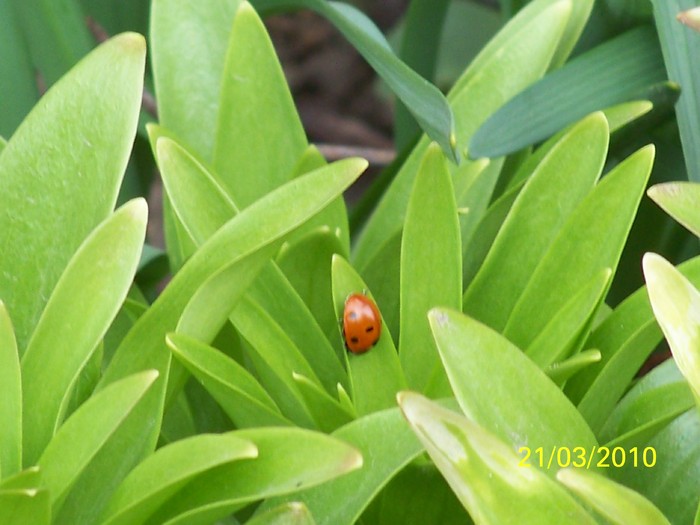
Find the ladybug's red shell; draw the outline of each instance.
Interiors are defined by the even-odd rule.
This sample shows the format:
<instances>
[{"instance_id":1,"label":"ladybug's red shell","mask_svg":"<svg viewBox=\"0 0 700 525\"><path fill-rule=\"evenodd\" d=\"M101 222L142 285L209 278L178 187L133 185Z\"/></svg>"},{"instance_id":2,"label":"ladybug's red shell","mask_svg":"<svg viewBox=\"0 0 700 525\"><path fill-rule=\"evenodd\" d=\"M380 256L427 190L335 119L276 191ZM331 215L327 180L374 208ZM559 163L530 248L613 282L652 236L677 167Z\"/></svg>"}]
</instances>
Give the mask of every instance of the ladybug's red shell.
<instances>
[{"instance_id":1,"label":"ladybug's red shell","mask_svg":"<svg viewBox=\"0 0 700 525\"><path fill-rule=\"evenodd\" d=\"M345 302L343 318L343 330L346 346L350 352L357 354L363 353L370 349L379 339L381 332L381 317L375 303L369 298L362 294L356 293L349 296Z\"/></svg>"}]
</instances>

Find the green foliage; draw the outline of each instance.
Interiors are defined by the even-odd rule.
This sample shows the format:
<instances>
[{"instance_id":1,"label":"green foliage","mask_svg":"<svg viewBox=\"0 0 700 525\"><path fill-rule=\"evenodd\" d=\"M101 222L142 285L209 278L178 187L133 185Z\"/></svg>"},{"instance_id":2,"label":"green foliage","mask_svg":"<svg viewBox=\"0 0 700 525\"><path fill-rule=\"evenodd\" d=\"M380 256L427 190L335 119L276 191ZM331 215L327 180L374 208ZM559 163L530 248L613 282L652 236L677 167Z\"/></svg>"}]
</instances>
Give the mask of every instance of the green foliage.
<instances>
[{"instance_id":1,"label":"green foliage","mask_svg":"<svg viewBox=\"0 0 700 525\"><path fill-rule=\"evenodd\" d=\"M592 1L550 0L502 3L512 17L462 73L446 97L408 66L431 76L436 70L438 31L448 3L412 2L400 61L375 25L353 5L318 0L152 1L149 37L159 121L146 127L155 162L163 179L166 250L173 278L150 300L165 256L144 243L148 210L143 199L118 200L146 147L140 104L146 73L144 39L132 32L114 36L72 66L91 45L79 20L83 7L115 29L130 23L145 28L144 16L109 16L109 0L94 4L70 2L64 14L39 1L35 20L27 16L32 4L0 7L0 54L15 56L0 66L15 68L22 93L0 117L0 181L0 522L49 524L321 523L546 523L690 523L700 515L700 355L700 257L676 267L657 254L642 258L646 285L616 306L609 292L626 268L623 252L652 171L656 149L647 144L652 134L683 142L692 179L693 103L681 95L680 139L654 125L671 119L669 101L678 94L662 73L662 58L648 27L600 44L583 34L588 50L564 66L594 9ZM307 7L330 20L380 75L425 133L349 216L342 194L368 165L359 158L328 163L307 139L266 28L253 6L266 10ZM354 292L376 301L383 329L377 343L362 355L346 351L342 323L345 300ZM700 230L697 186L669 182L649 189L650 197L696 236ZM669 24L670 7L654 3L666 63L688 93L694 92L694 52L669 53L685 36ZM634 377L665 335L674 358L638 380ZM36 66L52 86L14 132L35 94L29 73ZM612 0L605 5L618 16L651 14ZM406 116L397 118L397 136L406 141L414 130Z\"/></svg>"}]
</instances>

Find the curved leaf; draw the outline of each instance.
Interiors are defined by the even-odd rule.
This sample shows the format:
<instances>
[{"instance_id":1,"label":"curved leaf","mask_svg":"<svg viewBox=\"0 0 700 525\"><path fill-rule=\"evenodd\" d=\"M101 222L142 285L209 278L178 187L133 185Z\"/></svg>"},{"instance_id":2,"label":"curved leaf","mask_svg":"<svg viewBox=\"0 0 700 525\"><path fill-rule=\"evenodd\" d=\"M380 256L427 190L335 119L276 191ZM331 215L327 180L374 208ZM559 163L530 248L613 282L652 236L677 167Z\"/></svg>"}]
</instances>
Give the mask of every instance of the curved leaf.
<instances>
[{"instance_id":1,"label":"curved leaf","mask_svg":"<svg viewBox=\"0 0 700 525\"><path fill-rule=\"evenodd\" d=\"M12 489L10 490L0 490L0 522L5 523L19 523L37 525L49 525L51 522L51 511L48 491L40 489Z\"/></svg>"},{"instance_id":2,"label":"curved leaf","mask_svg":"<svg viewBox=\"0 0 700 525\"><path fill-rule=\"evenodd\" d=\"M551 451L559 447L583 447L588 449L597 444L595 437L575 408L551 380L525 355L502 336L484 325L458 312L434 308L429 315L432 330L453 390L463 412L472 420L510 445L514 452L523 446ZM554 472L546 471L547 475L554 476Z\"/></svg>"},{"instance_id":3,"label":"curved leaf","mask_svg":"<svg viewBox=\"0 0 700 525\"><path fill-rule=\"evenodd\" d=\"M154 524L212 523L248 503L278 495L290 494L322 483L359 468L362 464L362 457L355 448L334 437L298 428L263 428L236 431L230 434L242 439L250 441L258 448L258 456L255 460L234 462L209 471L196 478L168 501L147 523Z\"/></svg>"},{"instance_id":4,"label":"curved leaf","mask_svg":"<svg viewBox=\"0 0 700 525\"><path fill-rule=\"evenodd\" d=\"M51 294L22 359L23 403L23 457L25 465L33 465L62 422L66 406L79 375L108 329L122 304L132 283L145 236L147 217L147 204L142 198L126 204L95 228L73 256Z\"/></svg>"},{"instance_id":5,"label":"curved leaf","mask_svg":"<svg viewBox=\"0 0 700 525\"><path fill-rule=\"evenodd\" d=\"M291 502L279 506L259 514L246 522L246 525L314 525L316 523L308 509L303 503L297 502Z\"/></svg>"},{"instance_id":6,"label":"curved leaf","mask_svg":"<svg viewBox=\"0 0 700 525\"><path fill-rule=\"evenodd\" d=\"M101 518L104 525L137 525L142 523L166 501L197 476L232 462L257 457L257 450L254 444L230 433L219 435L203 434L179 441L160 449L137 466L122 482L113 495Z\"/></svg>"},{"instance_id":7,"label":"curved leaf","mask_svg":"<svg viewBox=\"0 0 700 525\"><path fill-rule=\"evenodd\" d=\"M252 375L234 360L217 350L183 334L172 333L167 335L166 342L176 357L204 387L218 403L238 428L258 426L292 425L281 413L270 396Z\"/></svg>"},{"instance_id":8,"label":"curved leaf","mask_svg":"<svg viewBox=\"0 0 700 525\"><path fill-rule=\"evenodd\" d=\"M91 53L45 94L12 137L0 156L0 211L0 251L4 254L0 263L0 295L12 313L19 349L22 354L49 296L70 258L92 229L112 212L135 134L141 99L145 46L144 38L131 32L110 39Z\"/></svg>"},{"instance_id":9,"label":"curved leaf","mask_svg":"<svg viewBox=\"0 0 700 525\"><path fill-rule=\"evenodd\" d=\"M116 382L92 397L69 418L50 442L38 462L41 472L41 484L49 490L53 514L56 516L66 496L77 480L86 470L91 462L110 439L114 437L120 427L134 411L158 377L158 373L154 371L147 371ZM103 491L109 488L103 481L98 482ZM130 445L122 443L123 448Z\"/></svg>"},{"instance_id":10,"label":"curved leaf","mask_svg":"<svg viewBox=\"0 0 700 525\"><path fill-rule=\"evenodd\" d=\"M418 394L410 392L403 392L398 396L399 404L407 420L433 460L475 522L488 523L556 524L565 523L592 524L596 523L575 500L538 470L520 465L521 459L510 446L501 441L498 437L466 418L443 408Z\"/></svg>"}]
</instances>

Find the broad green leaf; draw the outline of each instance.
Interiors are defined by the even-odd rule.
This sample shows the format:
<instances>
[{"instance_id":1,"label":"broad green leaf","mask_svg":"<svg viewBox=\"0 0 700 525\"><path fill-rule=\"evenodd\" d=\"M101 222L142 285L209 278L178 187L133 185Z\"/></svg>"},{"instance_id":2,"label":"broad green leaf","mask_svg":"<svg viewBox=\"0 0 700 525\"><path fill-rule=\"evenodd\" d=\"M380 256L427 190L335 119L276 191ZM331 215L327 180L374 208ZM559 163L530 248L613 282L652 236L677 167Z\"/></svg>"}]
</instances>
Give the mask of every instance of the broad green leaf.
<instances>
[{"instance_id":1,"label":"broad green leaf","mask_svg":"<svg viewBox=\"0 0 700 525\"><path fill-rule=\"evenodd\" d=\"M213 159L213 165L224 187L242 209L290 179L297 160L303 153L307 145L305 134L282 70L269 37L262 22L253 8L246 2L242 2L236 13L226 55L222 82Z\"/></svg>"},{"instance_id":2,"label":"broad green leaf","mask_svg":"<svg viewBox=\"0 0 700 525\"><path fill-rule=\"evenodd\" d=\"M700 184L687 182L669 182L652 186L647 192L648 196L677 221L689 230L695 235L700 237L700 213L697 206L700 202Z\"/></svg>"},{"instance_id":3,"label":"broad green leaf","mask_svg":"<svg viewBox=\"0 0 700 525\"><path fill-rule=\"evenodd\" d=\"M293 495L286 499L301 501L308 507L320 525L350 525L356 523L362 513L379 493L396 474L423 451L423 447L409 428L396 407L388 410L373 413L362 417L335 431L332 435L356 447L363 456L363 466L354 472L305 491ZM275 499L265 505L274 505Z\"/></svg>"},{"instance_id":4,"label":"broad green leaf","mask_svg":"<svg viewBox=\"0 0 700 525\"><path fill-rule=\"evenodd\" d=\"M576 354L587 336L599 306L603 303L604 296L610 284L612 273L610 269L606 268L595 276L555 314L535 339L527 348L525 352L537 365L543 368Z\"/></svg>"},{"instance_id":5,"label":"broad green leaf","mask_svg":"<svg viewBox=\"0 0 700 525\"><path fill-rule=\"evenodd\" d=\"M551 380L525 355L502 336L486 326L458 312L434 308L429 315L432 330L454 393L465 415L488 431L494 433L515 451L525 444L533 450L540 447L547 451L560 447L590 447L596 445L595 437L575 408ZM545 471L552 477L555 472ZM522 402L527 398L527 408Z\"/></svg>"},{"instance_id":6,"label":"broad green leaf","mask_svg":"<svg viewBox=\"0 0 700 525\"><path fill-rule=\"evenodd\" d=\"M154 0L152 4L150 38L155 89L160 123L182 140L184 145L208 162L213 161L213 151L216 138L215 133L225 60L231 28L240 0L230 0L225 2L203 1L193 3L189 0Z\"/></svg>"},{"instance_id":7,"label":"broad green leaf","mask_svg":"<svg viewBox=\"0 0 700 525\"><path fill-rule=\"evenodd\" d=\"M147 523L157 524L213 523L248 503L278 495L290 494L327 481L359 468L362 464L362 456L355 448L334 437L298 428L262 428L236 431L230 434L251 442L258 448L258 457L251 461L234 462L209 471L197 477L169 500Z\"/></svg>"},{"instance_id":8,"label":"broad green leaf","mask_svg":"<svg viewBox=\"0 0 700 525\"><path fill-rule=\"evenodd\" d=\"M539 265L577 207L593 187L601 172L606 155L609 135L607 122L602 114L597 113L585 119L569 131L547 153L519 193L492 246L483 264L464 294L464 312L497 330L503 329ZM548 205L557 202L556 206Z\"/></svg>"},{"instance_id":9,"label":"broad green leaf","mask_svg":"<svg viewBox=\"0 0 700 525\"><path fill-rule=\"evenodd\" d=\"M23 36L16 14L11 2L3 2L0 6L0 93L3 103L0 107L0 135L11 136L14 131L37 100L38 96L33 64L29 52L28 43ZM0 151L3 149L0 143Z\"/></svg>"},{"instance_id":10,"label":"broad green leaf","mask_svg":"<svg viewBox=\"0 0 700 525\"><path fill-rule=\"evenodd\" d=\"M112 38L92 52L46 93L15 133L0 156L0 209L6 210L0 217L0 251L3 255L0 265L0 295L11 313L21 355L49 297L70 258L92 229L112 212L135 134L141 98L145 48L145 40L139 35L129 33Z\"/></svg>"},{"instance_id":11,"label":"broad green leaf","mask_svg":"<svg viewBox=\"0 0 700 525\"><path fill-rule=\"evenodd\" d=\"M0 480L18 473L21 469L22 463L22 381L19 356L14 331L10 317L5 305L0 299L0 385L2 385L2 403L0 403L0 453Z\"/></svg>"},{"instance_id":12,"label":"broad green leaf","mask_svg":"<svg viewBox=\"0 0 700 525\"><path fill-rule=\"evenodd\" d=\"M383 330L375 346L361 354L346 353L346 362L354 404L359 415L363 415L379 410L395 406L395 394L406 386L406 380L389 330ZM351 293L365 293L372 298L365 284L349 263L336 254L332 259L333 304L336 318L342 320L345 301ZM338 335L342 338L342 322L338 322Z\"/></svg>"},{"instance_id":13,"label":"broad green leaf","mask_svg":"<svg viewBox=\"0 0 700 525\"><path fill-rule=\"evenodd\" d=\"M51 524L51 512L49 498L49 494L47 490L37 489L22 489L0 490L0 523L15 524L47 525Z\"/></svg>"},{"instance_id":14,"label":"broad green leaf","mask_svg":"<svg viewBox=\"0 0 700 525\"><path fill-rule=\"evenodd\" d=\"M497 44L476 58L447 96L455 116L455 127L458 145L466 144L479 126L494 111L510 98L542 76L549 66L563 32L570 18L572 3L568 0L537 2L537 7L518 17L506 26L496 38ZM376 251L383 246L385 240L401 228L414 179L429 143L428 139L423 137L406 161L379 203L357 242L355 254L355 265L361 272L367 266Z\"/></svg>"},{"instance_id":15,"label":"broad green leaf","mask_svg":"<svg viewBox=\"0 0 700 525\"><path fill-rule=\"evenodd\" d=\"M677 417L694 406L694 398L688 385L678 370L673 360L669 359L663 364L655 368L638 382L634 386L617 405L600 431L601 442L607 442L608 447L622 446L629 448L636 446L641 448L656 434Z\"/></svg>"},{"instance_id":16,"label":"broad green leaf","mask_svg":"<svg viewBox=\"0 0 700 525\"><path fill-rule=\"evenodd\" d=\"M427 313L432 307L441 306L459 309L461 304L462 281L460 227L457 212L454 191L445 159L436 144L428 149L417 175L408 206L401 245L401 277L399 357L409 387L433 395L443 396L450 393L448 381L438 355L427 318Z\"/></svg>"},{"instance_id":17,"label":"broad green leaf","mask_svg":"<svg viewBox=\"0 0 700 525\"><path fill-rule=\"evenodd\" d=\"M57 516L65 497L108 441L114 437L120 427L143 399L148 390L152 387L158 376L156 371L147 371L116 382L92 397L71 416L59 430L44 451L38 462L41 472L41 484L49 490L53 515ZM86 502L84 507L89 507L96 502ZM108 489L108 484L102 483L102 490ZM129 446L126 442L121 446Z\"/></svg>"},{"instance_id":18,"label":"broad green leaf","mask_svg":"<svg viewBox=\"0 0 700 525\"><path fill-rule=\"evenodd\" d=\"M691 523L696 514L698 503L698 485L692 481L700 479L700 413L696 410L690 410L678 418L646 444L644 448L639 448L637 462L632 461L628 450L627 460L622 467L607 469L610 478L640 493L653 503L667 518L673 524Z\"/></svg>"},{"instance_id":19,"label":"broad green leaf","mask_svg":"<svg viewBox=\"0 0 700 525\"><path fill-rule=\"evenodd\" d=\"M646 27L633 30L576 58L566 65L520 93L490 117L473 136L469 144L469 152L472 157L495 157L511 153L544 139L563 127L590 113L622 103L639 99L644 90L666 79L662 58L652 29Z\"/></svg>"},{"instance_id":20,"label":"broad green leaf","mask_svg":"<svg viewBox=\"0 0 700 525\"><path fill-rule=\"evenodd\" d=\"M256 458L257 450L254 444L230 433L221 435L211 434L204 434L185 439L159 449L136 467L122 482L111 498L101 518L104 525L137 525L145 522L160 506L197 476L232 462Z\"/></svg>"},{"instance_id":21,"label":"broad green leaf","mask_svg":"<svg viewBox=\"0 0 700 525\"><path fill-rule=\"evenodd\" d=\"M592 349L583 351L563 361L553 363L544 368L544 371L550 379L560 386L572 376L586 367L590 366L594 363L600 362L601 355L600 350Z\"/></svg>"},{"instance_id":22,"label":"broad green leaf","mask_svg":"<svg viewBox=\"0 0 700 525\"><path fill-rule=\"evenodd\" d=\"M261 383L280 408L283 414L301 427L315 428L312 417L295 380L293 374L298 373L303 375L314 383L317 387L321 388L320 382L301 352L273 319L261 307L248 297L244 297L231 315L231 319L238 332L247 344L244 348Z\"/></svg>"},{"instance_id":23,"label":"broad green leaf","mask_svg":"<svg viewBox=\"0 0 700 525\"><path fill-rule=\"evenodd\" d=\"M309 510L303 503L297 502L286 503L257 515L245 522L248 525L315 525L315 522Z\"/></svg>"},{"instance_id":24,"label":"broad green leaf","mask_svg":"<svg viewBox=\"0 0 700 525\"><path fill-rule=\"evenodd\" d=\"M652 253L646 253L643 260L644 273L647 284L647 289L654 314L667 340L679 369L687 380L700 406L700 292L677 270L667 261L660 256Z\"/></svg>"},{"instance_id":25,"label":"broad green leaf","mask_svg":"<svg viewBox=\"0 0 700 525\"><path fill-rule=\"evenodd\" d=\"M700 34L678 23L677 16L681 11L697 6L696 0L652 0L654 11L654 18L669 79L681 86L681 95L676 105L676 115L689 180L700 183L700 155L697 145L700 140L700 125L694 115L700 114L700 73L697 67L700 62Z\"/></svg>"},{"instance_id":26,"label":"broad green leaf","mask_svg":"<svg viewBox=\"0 0 700 525\"><path fill-rule=\"evenodd\" d=\"M626 525L630 523L641 525L671 525L662 512L648 500L638 493L601 475L586 470L569 467L561 470L557 474L557 479L574 493L590 505L610 523L620 525Z\"/></svg>"},{"instance_id":27,"label":"broad green leaf","mask_svg":"<svg viewBox=\"0 0 700 525\"><path fill-rule=\"evenodd\" d=\"M610 132L612 133L622 128L627 124L650 112L655 104L647 100L636 100L638 101L627 102L615 105L603 110L610 127Z\"/></svg>"},{"instance_id":28,"label":"broad green leaf","mask_svg":"<svg viewBox=\"0 0 700 525\"><path fill-rule=\"evenodd\" d=\"M134 277L144 239L147 219L147 207L144 199L137 199L125 205L98 226L78 249L55 286L22 358L23 422L23 459L26 466L34 464L62 422L65 407L80 373L105 334L124 300Z\"/></svg>"},{"instance_id":29,"label":"broad green leaf","mask_svg":"<svg viewBox=\"0 0 700 525\"><path fill-rule=\"evenodd\" d=\"M170 333L165 340L175 356L204 387L218 403L235 424L240 428L256 426L287 425L291 424L281 413L267 392L249 372L235 361L219 351L183 334Z\"/></svg>"},{"instance_id":30,"label":"broad green leaf","mask_svg":"<svg viewBox=\"0 0 700 525\"><path fill-rule=\"evenodd\" d=\"M503 334L520 347L527 347L556 312L567 302L568 298L579 290L593 277L604 269L609 268L614 272L636 213L637 208L650 173L654 155L654 146L647 146L629 157L613 169L579 205L560 230L532 276L509 317Z\"/></svg>"},{"instance_id":31,"label":"broad green leaf","mask_svg":"<svg viewBox=\"0 0 700 525\"><path fill-rule=\"evenodd\" d=\"M550 524L567 523L592 524L596 523L576 501L550 479L535 468L522 466L522 461L512 448L494 434L466 418L440 406L417 393L403 392L398 397L399 404L412 429L426 448L428 453L455 493L476 523L491 523Z\"/></svg>"},{"instance_id":32,"label":"broad green leaf","mask_svg":"<svg viewBox=\"0 0 700 525\"><path fill-rule=\"evenodd\" d=\"M60 4L42 0L12 0L5 3L14 8L17 20L29 48L35 66L41 73L44 80L48 85L52 85L69 69L93 47L93 40L84 21L82 10L76 1L68 1Z\"/></svg>"}]
</instances>

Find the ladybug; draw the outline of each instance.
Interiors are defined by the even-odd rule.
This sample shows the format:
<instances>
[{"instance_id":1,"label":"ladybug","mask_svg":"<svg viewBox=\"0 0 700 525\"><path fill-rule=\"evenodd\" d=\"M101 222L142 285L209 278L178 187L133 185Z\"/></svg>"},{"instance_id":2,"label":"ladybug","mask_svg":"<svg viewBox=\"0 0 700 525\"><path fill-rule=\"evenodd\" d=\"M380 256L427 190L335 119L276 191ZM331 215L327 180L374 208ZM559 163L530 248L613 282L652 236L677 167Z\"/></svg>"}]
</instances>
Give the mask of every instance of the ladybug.
<instances>
[{"instance_id":1,"label":"ladybug","mask_svg":"<svg viewBox=\"0 0 700 525\"><path fill-rule=\"evenodd\" d=\"M348 296L345 302L343 317L343 333L347 349L351 352L356 354L360 354L365 352L375 345L379 338L381 333L381 317L375 303L368 297L360 293L356 293Z\"/></svg>"}]
</instances>

